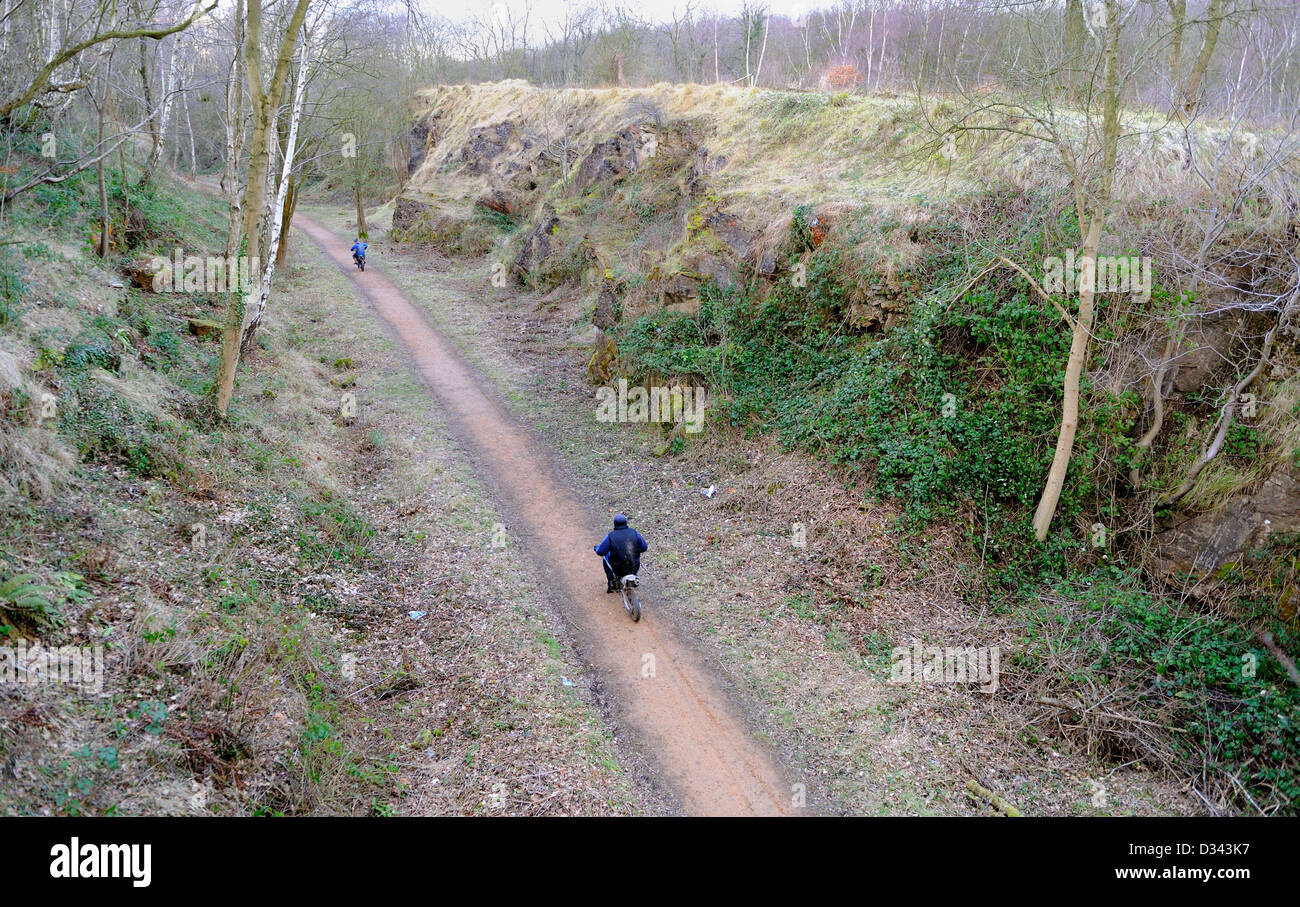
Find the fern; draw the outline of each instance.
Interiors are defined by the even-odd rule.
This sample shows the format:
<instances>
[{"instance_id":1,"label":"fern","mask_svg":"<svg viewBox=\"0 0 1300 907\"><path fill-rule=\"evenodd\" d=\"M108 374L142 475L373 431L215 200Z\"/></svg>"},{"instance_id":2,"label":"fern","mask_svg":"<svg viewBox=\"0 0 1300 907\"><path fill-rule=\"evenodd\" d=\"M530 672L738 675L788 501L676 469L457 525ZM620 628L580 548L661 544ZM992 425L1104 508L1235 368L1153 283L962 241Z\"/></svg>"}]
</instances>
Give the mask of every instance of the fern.
<instances>
[{"instance_id":1,"label":"fern","mask_svg":"<svg viewBox=\"0 0 1300 907\"><path fill-rule=\"evenodd\" d=\"M54 605L52 600L55 590L48 586L39 584L38 578L31 574L10 573L0 583L0 614L7 624L34 626L50 623L53 617Z\"/></svg>"}]
</instances>

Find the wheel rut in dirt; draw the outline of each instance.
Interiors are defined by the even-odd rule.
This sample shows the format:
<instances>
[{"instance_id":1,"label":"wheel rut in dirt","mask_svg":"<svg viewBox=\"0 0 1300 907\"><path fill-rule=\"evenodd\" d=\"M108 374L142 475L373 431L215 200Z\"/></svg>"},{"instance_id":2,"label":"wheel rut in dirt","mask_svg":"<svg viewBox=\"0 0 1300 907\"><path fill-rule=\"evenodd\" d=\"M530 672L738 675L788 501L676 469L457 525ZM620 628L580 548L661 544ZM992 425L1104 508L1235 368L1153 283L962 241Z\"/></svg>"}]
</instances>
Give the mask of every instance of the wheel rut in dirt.
<instances>
[{"instance_id":1,"label":"wheel rut in dirt","mask_svg":"<svg viewBox=\"0 0 1300 907\"><path fill-rule=\"evenodd\" d=\"M556 457L486 389L489 384L427 320L405 294L368 260L365 273L355 270L346 241L305 216L296 214L293 222L352 280L354 287L405 347L415 368L490 482L484 483L522 526L511 534L515 546L527 539L529 556L542 562L558 587L554 590L619 718L631 727L689 813L712 815L788 815L791 789L768 752L754 740L697 653L662 621L656 621L652 599L639 623L632 622L616 597L605 595L603 574L591 546L605 531L549 465Z\"/></svg>"}]
</instances>

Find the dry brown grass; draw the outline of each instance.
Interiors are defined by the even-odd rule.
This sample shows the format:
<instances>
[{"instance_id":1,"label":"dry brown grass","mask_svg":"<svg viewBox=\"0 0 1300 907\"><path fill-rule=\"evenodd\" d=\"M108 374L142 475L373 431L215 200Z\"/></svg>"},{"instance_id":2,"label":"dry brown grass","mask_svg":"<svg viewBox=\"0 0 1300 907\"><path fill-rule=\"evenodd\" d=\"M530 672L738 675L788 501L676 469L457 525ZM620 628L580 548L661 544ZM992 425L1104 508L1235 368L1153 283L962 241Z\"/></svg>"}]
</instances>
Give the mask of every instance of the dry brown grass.
<instances>
[{"instance_id":1,"label":"dry brown grass","mask_svg":"<svg viewBox=\"0 0 1300 907\"><path fill-rule=\"evenodd\" d=\"M48 500L54 492L71 478L75 456L50 428L41 424L42 395L50 391L22 374L30 356L11 338L0 334L0 500L28 497L38 500Z\"/></svg>"},{"instance_id":2,"label":"dry brown grass","mask_svg":"<svg viewBox=\"0 0 1300 907\"><path fill-rule=\"evenodd\" d=\"M1064 185L1058 154L1050 145L1004 131L970 131L961 135L952 161L939 154L938 136L959 103L930 101L930 127L912 99L865 96L832 106L823 95L712 85L659 85L637 89L543 89L520 81L435 87L420 94L425 110L437 114L437 145L408 185L407 194L462 205L488 184L486 176L470 176L443 165L444 154L464 148L472 129L511 120L534 142L557 143L566 123L573 138L573 157L580 158L595 144L652 109L662 121L693 120L707 124L710 154L726 161L717 175L717 191L748 224L766 225L798 204L869 205L891 210L918 196L957 196L976 188L999 186L1059 191ZM1193 203L1206 191L1195 172L1186 165L1185 132L1178 124L1139 112L1129 112L1119 163L1122 197L1137 205L1171 197ZM1246 162L1241 150L1219 155L1223 144L1240 143L1242 133L1230 124L1198 124L1195 153L1202 168L1220 167L1226 185ZM1056 111L1058 126L1067 137L1084 129L1081 114ZM1002 112L991 110L964 125L986 127L1012 124ZM1280 193L1296 174L1292 171L1265 182L1266 192ZM1276 137L1261 131L1258 155L1266 154Z\"/></svg>"}]
</instances>

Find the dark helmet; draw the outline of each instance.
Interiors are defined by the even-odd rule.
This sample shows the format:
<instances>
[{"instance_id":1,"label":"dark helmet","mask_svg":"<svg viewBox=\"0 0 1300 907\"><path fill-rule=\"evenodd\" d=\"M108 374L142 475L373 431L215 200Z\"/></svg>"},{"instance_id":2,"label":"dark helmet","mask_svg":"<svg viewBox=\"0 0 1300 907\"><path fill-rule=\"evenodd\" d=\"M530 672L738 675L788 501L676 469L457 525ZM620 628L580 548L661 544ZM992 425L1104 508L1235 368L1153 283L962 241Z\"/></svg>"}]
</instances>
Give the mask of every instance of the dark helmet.
<instances>
[{"instance_id":1,"label":"dark helmet","mask_svg":"<svg viewBox=\"0 0 1300 907\"><path fill-rule=\"evenodd\" d=\"M617 529L626 528L628 524L628 520L626 516L620 513L615 515L613 520L614 528Z\"/></svg>"}]
</instances>

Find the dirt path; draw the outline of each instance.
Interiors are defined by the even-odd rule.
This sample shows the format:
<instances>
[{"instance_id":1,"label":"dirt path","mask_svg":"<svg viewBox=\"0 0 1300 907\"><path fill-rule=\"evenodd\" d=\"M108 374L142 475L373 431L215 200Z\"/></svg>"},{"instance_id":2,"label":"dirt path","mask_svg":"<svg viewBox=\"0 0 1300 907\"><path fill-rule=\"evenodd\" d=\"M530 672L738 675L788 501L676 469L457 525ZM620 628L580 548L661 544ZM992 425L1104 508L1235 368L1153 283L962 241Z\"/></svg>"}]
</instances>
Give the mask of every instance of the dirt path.
<instances>
[{"instance_id":1,"label":"dirt path","mask_svg":"<svg viewBox=\"0 0 1300 907\"><path fill-rule=\"evenodd\" d=\"M753 741L695 652L655 619L654 588L647 589L646 616L634 625L614 598L604 593L601 568L590 547L605 531L548 465L554 458L485 391L490 384L462 361L448 340L432 329L404 294L372 265L364 274L354 270L346 240L300 214L293 220L352 280L356 289L404 344L419 372L486 473L506 509L522 525L510 528L511 545L546 567L567 613L618 712L635 730L690 813L714 815L783 815L790 812L791 788L763 748Z\"/></svg>"}]
</instances>

